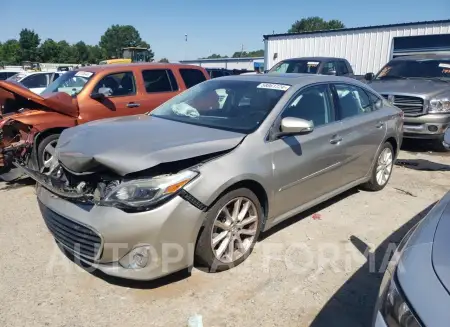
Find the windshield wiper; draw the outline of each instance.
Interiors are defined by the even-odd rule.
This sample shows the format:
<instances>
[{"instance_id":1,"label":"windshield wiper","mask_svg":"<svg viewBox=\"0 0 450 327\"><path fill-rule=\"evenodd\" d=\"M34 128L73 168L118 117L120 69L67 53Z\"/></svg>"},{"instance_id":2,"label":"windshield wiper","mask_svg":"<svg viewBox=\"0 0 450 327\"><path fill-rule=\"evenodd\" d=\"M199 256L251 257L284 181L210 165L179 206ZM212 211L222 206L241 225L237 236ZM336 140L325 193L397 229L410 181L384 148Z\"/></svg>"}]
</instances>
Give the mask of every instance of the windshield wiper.
<instances>
[{"instance_id":1,"label":"windshield wiper","mask_svg":"<svg viewBox=\"0 0 450 327\"><path fill-rule=\"evenodd\" d=\"M397 79L408 79L407 77L396 75L387 75L385 76L380 77L377 79L390 79L388 78Z\"/></svg>"}]
</instances>

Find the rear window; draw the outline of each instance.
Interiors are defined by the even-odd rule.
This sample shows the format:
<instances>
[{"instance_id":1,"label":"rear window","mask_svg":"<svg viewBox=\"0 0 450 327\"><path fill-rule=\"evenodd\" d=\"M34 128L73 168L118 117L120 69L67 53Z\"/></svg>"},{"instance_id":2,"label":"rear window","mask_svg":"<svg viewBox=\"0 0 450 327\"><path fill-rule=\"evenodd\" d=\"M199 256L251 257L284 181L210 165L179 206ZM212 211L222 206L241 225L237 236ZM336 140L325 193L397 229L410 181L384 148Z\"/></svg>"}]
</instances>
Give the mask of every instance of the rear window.
<instances>
[{"instance_id":1,"label":"rear window","mask_svg":"<svg viewBox=\"0 0 450 327\"><path fill-rule=\"evenodd\" d=\"M157 69L153 70L144 70L142 73L147 94L148 93L152 93L171 92L178 90L178 86L175 78L172 71L167 69Z\"/></svg>"},{"instance_id":2,"label":"rear window","mask_svg":"<svg viewBox=\"0 0 450 327\"><path fill-rule=\"evenodd\" d=\"M206 80L206 78L203 73L203 72L197 69L180 69L180 73L183 80L187 88L193 87L194 86Z\"/></svg>"}]
</instances>

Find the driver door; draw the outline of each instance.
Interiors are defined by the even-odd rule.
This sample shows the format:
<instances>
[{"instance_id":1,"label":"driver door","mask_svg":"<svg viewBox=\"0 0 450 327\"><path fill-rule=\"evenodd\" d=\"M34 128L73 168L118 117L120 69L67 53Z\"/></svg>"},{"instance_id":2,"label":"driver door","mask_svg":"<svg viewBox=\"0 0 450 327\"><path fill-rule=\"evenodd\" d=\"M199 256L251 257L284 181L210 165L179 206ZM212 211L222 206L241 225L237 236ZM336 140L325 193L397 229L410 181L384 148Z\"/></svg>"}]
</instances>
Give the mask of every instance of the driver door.
<instances>
[{"instance_id":1,"label":"driver door","mask_svg":"<svg viewBox=\"0 0 450 327\"><path fill-rule=\"evenodd\" d=\"M339 138L339 134L341 130L341 123L335 121L335 111L332 99L332 94L328 83L309 87L294 95L290 103L281 115L281 119L287 117L294 117L314 121L314 131L305 135L289 136L276 140L270 143L274 173L275 197L274 215L278 216L329 193L341 185L339 167L342 160Z\"/></svg>"}]
</instances>

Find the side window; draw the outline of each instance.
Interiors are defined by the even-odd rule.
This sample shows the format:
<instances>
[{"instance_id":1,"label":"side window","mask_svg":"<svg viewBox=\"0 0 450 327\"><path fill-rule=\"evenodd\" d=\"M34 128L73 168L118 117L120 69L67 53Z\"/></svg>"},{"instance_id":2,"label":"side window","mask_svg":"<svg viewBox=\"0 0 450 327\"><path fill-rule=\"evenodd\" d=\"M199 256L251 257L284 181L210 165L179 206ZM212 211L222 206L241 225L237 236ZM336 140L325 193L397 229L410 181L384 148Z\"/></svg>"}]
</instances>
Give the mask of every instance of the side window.
<instances>
[{"instance_id":1,"label":"side window","mask_svg":"<svg viewBox=\"0 0 450 327\"><path fill-rule=\"evenodd\" d=\"M324 63L321 74L329 74L333 71L337 72L336 63L331 61L329 62Z\"/></svg>"},{"instance_id":2,"label":"side window","mask_svg":"<svg viewBox=\"0 0 450 327\"><path fill-rule=\"evenodd\" d=\"M180 73L183 80L187 88L189 88L198 84L206 80L206 78L203 73L203 72L197 69L180 69Z\"/></svg>"},{"instance_id":3,"label":"side window","mask_svg":"<svg viewBox=\"0 0 450 327\"><path fill-rule=\"evenodd\" d=\"M53 80L53 81L57 79L58 77L59 79L60 74L58 73L54 73Z\"/></svg>"},{"instance_id":4,"label":"side window","mask_svg":"<svg viewBox=\"0 0 450 327\"><path fill-rule=\"evenodd\" d=\"M343 61L338 61L337 64L337 75L340 76L344 76L349 74L349 72L346 63Z\"/></svg>"},{"instance_id":5,"label":"side window","mask_svg":"<svg viewBox=\"0 0 450 327\"><path fill-rule=\"evenodd\" d=\"M47 79L48 78L47 74L33 74L23 79L20 83L26 87L29 88L44 88L48 86Z\"/></svg>"},{"instance_id":6,"label":"side window","mask_svg":"<svg viewBox=\"0 0 450 327\"><path fill-rule=\"evenodd\" d=\"M134 76L132 72L123 72L119 73L116 73L105 76L96 86L94 89L94 92L102 93L108 97L123 96L132 95L136 94L136 89Z\"/></svg>"},{"instance_id":7,"label":"side window","mask_svg":"<svg viewBox=\"0 0 450 327\"><path fill-rule=\"evenodd\" d=\"M4 79L8 78L8 76L6 72L0 72L0 80L6 80Z\"/></svg>"},{"instance_id":8,"label":"side window","mask_svg":"<svg viewBox=\"0 0 450 327\"><path fill-rule=\"evenodd\" d=\"M144 81L145 88L147 93L153 93L172 92L178 90L178 86L177 86L175 78L171 70L163 69L155 69L153 70L146 70L142 71L142 74Z\"/></svg>"},{"instance_id":9,"label":"side window","mask_svg":"<svg viewBox=\"0 0 450 327\"><path fill-rule=\"evenodd\" d=\"M281 118L290 117L294 117L312 121L316 127L330 123L335 121L333 108L329 89L327 85L319 85L310 87L295 96L292 101L282 114Z\"/></svg>"},{"instance_id":10,"label":"side window","mask_svg":"<svg viewBox=\"0 0 450 327\"><path fill-rule=\"evenodd\" d=\"M339 105L340 109L340 118L343 119L367 113L372 111L372 103L367 93L362 89L358 87L352 85L342 84L336 84L335 87L338 98Z\"/></svg>"}]
</instances>

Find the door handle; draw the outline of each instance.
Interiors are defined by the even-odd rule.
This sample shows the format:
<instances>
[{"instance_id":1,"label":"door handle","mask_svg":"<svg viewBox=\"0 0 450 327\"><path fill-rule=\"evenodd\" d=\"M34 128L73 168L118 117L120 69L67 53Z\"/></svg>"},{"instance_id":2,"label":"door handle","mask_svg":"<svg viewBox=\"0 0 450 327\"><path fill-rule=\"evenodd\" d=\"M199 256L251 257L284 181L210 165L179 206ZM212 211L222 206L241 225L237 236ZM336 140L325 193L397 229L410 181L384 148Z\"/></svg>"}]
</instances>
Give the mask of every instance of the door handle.
<instances>
[{"instance_id":1,"label":"door handle","mask_svg":"<svg viewBox=\"0 0 450 327\"><path fill-rule=\"evenodd\" d=\"M138 103L131 102L127 104L127 107L130 108L135 108L140 106L140 104Z\"/></svg>"},{"instance_id":2,"label":"door handle","mask_svg":"<svg viewBox=\"0 0 450 327\"><path fill-rule=\"evenodd\" d=\"M333 144L338 144L342 141L342 137L341 137L337 135L333 136L330 140L330 143Z\"/></svg>"},{"instance_id":3,"label":"door handle","mask_svg":"<svg viewBox=\"0 0 450 327\"><path fill-rule=\"evenodd\" d=\"M378 128L379 129L383 127L384 126L384 122L380 121L378 123L377 121L376 128Z\"/></svg>"}]
</instances>

